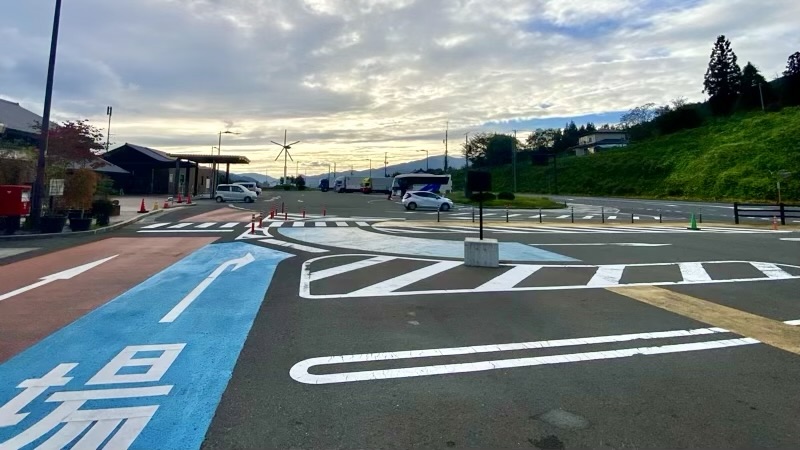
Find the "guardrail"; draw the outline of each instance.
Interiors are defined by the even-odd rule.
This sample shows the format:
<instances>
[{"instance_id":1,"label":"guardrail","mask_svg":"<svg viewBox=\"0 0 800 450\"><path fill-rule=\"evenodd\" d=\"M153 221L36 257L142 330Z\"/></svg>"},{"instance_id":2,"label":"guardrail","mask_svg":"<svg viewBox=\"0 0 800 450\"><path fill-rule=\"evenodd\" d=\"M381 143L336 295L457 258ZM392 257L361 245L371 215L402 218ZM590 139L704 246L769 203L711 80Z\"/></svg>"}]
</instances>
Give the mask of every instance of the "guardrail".
<instances>
[{"instance_id":1,"label":"guardrail","mask_svg":"<svg viewBox=\"0 0 800 450\"><path fill-rule=\"evenodd\" d=\"M749 218L780 218L781 225L786 225L786 218L796 218L800 219L800 205L788 205L783 203L777 204L746 204L736 202L734 205L734 212L735 224L740 224L740 217Z\"/></svg>"}]
</instances>

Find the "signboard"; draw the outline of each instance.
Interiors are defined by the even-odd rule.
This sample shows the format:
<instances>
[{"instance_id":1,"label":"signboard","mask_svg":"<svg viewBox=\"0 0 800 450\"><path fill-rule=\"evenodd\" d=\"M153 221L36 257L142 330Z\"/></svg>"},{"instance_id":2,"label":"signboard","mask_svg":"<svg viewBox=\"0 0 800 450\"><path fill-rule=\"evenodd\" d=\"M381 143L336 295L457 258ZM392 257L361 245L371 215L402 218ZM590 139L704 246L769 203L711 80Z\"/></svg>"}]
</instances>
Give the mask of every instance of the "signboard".
<instances>
[{"instance_id":1,"label":"signboard","mask_svg":"<svg viewBox=\"0 0 800 450\"><path fill-rule=\"evenodd\" d=\"M63 196L64 190L64 179L51 179L49 183L49 188L48 192L50 196Z\"/></svg>"},{"instance_id":2,"label":"signboard","mask_svg":"<svg viewBox=\"0 0 800 450\"><path fill-rule=\"evenodd\" d=\"M206 189L210 189L211 187L211 182L210 178L207 178L205 181L205 187Z\"/></svg>"}]
</instances>

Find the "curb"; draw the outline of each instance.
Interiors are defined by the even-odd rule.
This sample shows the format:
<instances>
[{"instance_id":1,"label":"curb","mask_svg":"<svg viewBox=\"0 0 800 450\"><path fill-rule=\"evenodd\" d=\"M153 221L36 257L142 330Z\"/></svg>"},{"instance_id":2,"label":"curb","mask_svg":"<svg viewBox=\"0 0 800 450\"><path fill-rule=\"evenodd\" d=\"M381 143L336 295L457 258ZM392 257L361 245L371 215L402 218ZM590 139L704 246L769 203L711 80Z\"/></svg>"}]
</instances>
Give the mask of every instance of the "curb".
<instances>
[{"instance_id":1,"label":"curb","mask_svg":"<svg viewBox=\"0 0 800 450\"><path fill-rule=\"evenodd\" d=\"M173 206L166 210L162 209L155 211L151 211L147 213L143 213L125 221L116 223L105 227L92 230L66 233L50 233L34 234L12 235L0 235L0 241L19 241L39 239L48 239L70 237L76 237L102 234L117 230L133 223L135 223L147 217L153 216L168 210L194 206L197 205L194 203L190 205Z\"/></svg>"}]
</instances>

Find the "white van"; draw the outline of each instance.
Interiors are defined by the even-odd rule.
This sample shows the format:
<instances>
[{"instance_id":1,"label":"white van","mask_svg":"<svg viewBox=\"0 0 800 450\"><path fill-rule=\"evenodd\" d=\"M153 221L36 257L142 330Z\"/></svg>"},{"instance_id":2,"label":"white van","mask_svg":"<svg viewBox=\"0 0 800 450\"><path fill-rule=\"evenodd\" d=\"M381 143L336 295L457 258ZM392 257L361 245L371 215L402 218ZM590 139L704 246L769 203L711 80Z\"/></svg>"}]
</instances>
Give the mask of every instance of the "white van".
<instances>
[{"instance_id":1,"label":"white van","mask_svg":"<svg viewBox=\"0 0 800 450\"><path fill-rule=\"evenodd\" d=\"M234 184L242 186L253 192L254 192L258 195L262 194L262 189L254 182L236 182L232 184Z\"/></svg>"},{"instance_id":2,"label":"white van","mask_svg":"<svg viewBox=\"0 0 800 450\"><path fill-rule=\"evenodd\" d=\"M221 203L227 201L243 201L249 203L253 203L257 197L257 193L249 190L245 187L238 184L222 184L217 186L215 197L216 202Z\"/></svg>"}]
</instances>

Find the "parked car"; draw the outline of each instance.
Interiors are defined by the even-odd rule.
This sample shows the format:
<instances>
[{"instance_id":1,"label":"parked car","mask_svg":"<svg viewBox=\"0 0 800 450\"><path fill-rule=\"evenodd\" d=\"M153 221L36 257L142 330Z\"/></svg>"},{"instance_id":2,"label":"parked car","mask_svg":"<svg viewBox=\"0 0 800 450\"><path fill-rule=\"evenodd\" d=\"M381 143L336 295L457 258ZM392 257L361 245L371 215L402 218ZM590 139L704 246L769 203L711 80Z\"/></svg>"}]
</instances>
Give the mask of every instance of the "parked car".
<instances>
[{"instance_id":1,"label":"parked car","mask_svg":"<svg viewBox=\"0 0 800 450\"><path fill-rule=\"evenodd\" d=\"M408 210L414 210L418 208L430 208L445 211L452 209L453 205L452 200L434 193L425 191L409 191L404 196L402 200L403 206Z\"/></svg>"},{"instance_id":2,"label":"parked car","mask_svg":"<svg viewBox=\"0 0 800 450\"><path fill-rule=\"evenodd\" d=\"M250 190L239 184L222 184L217 186L215 197L215 200L219 203L227 201L243 201L249 203L254 202L257 197L257 193Z\"/></svg>"},{"instance_id":3,"label":"parked car","mask_svg":"<svg viewBox=\"0 0 800 450\"><path fill-rule=\"evenodd\" d=\"M262 189L254 182L238 182L234 183L234 184L242 186L251 191L257 193L255 194L259 195L262 193Z\"/></svg>"}]
</instances>

